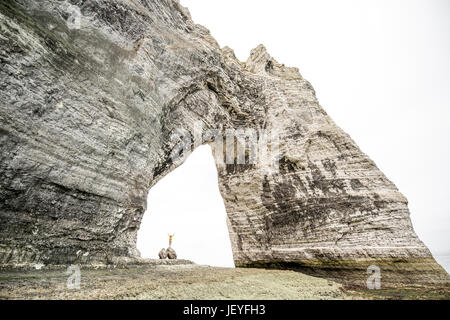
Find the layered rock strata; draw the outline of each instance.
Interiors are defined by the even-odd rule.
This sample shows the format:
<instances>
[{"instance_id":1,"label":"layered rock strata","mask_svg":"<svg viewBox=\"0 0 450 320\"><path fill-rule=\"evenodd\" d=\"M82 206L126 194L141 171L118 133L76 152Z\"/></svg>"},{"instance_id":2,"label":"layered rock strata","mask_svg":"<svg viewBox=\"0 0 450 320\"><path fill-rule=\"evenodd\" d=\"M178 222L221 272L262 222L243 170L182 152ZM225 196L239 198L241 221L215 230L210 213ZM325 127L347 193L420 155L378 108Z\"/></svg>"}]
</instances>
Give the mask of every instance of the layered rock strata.
<instances>
[{"instance_id":1,"label":"layered rock strata","mask_svg":"<svg viewBox=\"0 0 450 320\"><path fill-rule=\"evenodd\" d=\"M5 0L0 3L0 137L1 143L0 178L0 264L17 265L27 263L59 264L76 263L109 263L118 257L137 257L136 238L142 217L147 207L146 199L149 189L161 178L181 163L172 160L178 142L171 137L176 130L183 128L194 135L194 125L199 122L204 130L250 129L255 132L276 131L280 140L273 158L265 159L278 164L276 170L269 169L268 161L242 164L236 159L227 163L217 160L220 188L228 215L228 226L236 265L241 266L265 263L312 261L321 263L362 259L431 259L430 252L415 234L411 223L406 199L345 132L334 123L319 104L313 88L296 69L281 65L269 55L262 45L254 49L245 63L238 61L230 48L220 48L205 28L193 23L187 10L172 0L60 1ZM223 153L217 138L203 135L200 143L211 143L218 160ZM248 138L234 143L244 145Z\"/></svg>"}]
</instances>

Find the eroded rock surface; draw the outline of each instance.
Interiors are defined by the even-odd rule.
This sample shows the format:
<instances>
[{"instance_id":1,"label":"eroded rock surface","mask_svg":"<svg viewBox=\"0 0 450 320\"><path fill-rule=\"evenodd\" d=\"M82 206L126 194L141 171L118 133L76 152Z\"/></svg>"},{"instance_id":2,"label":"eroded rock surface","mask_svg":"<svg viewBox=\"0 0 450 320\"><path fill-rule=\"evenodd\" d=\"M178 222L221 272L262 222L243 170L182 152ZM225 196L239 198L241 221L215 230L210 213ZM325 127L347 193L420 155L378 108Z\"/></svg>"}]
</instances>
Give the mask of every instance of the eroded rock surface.
<instances>
[{"instance_id":1,"label":"eroded rock surface","mask_svg":"<svg viewBox=\"0 0 450 320\"><path fill-rule=\"evenodd\" d=\"M381 258L431 258L430 253L413 231L405 198L344 131L336 126L319 104L313 88L296 69L279 64L260 46L253 50L245 63L238 61L229 47L221 49L205 28L193 23L187 10L172 0L62 1L7 0L0 3L0 138L1 142L0 181L0 263L16 265L23 263L61 264L70 263L110 263L114 257L133 257L138 255L135 245L137 232L146 206L147 192L155 183L179 164L171 161L171 153L177 143L169 137L178 127L190 130L200 120L204 129L250 128L279 131L279 172L270 172L263 163L244 165L218 163L220 189L225 202L235 262L239 265L270 262L323 261ZM213 145L216 155L223 151Z\"/></svg>"},{"instance_id":2,"label":"eroded rock surface","mask_svg":"<svg viewBox=\"0 0 450 320\"><path fill-rule=\"evenodd\" d=\"M159 258L162 259L166 259L167 257L167 253L165 249L163 247L163 250L162 248L158 254Z\"/></svg>"},{"instance_id":3,"label":"eroded rock surface","mask_svg":"<svg viewBox=\"0 0 450 320\"><path fill-rule=\"evenodd\" d=\"M172 248L170 247L166 249L166 251L168 259L174 260L172 259L177 259L177 255L175 250Z\"/></svg>"}]
</instances>

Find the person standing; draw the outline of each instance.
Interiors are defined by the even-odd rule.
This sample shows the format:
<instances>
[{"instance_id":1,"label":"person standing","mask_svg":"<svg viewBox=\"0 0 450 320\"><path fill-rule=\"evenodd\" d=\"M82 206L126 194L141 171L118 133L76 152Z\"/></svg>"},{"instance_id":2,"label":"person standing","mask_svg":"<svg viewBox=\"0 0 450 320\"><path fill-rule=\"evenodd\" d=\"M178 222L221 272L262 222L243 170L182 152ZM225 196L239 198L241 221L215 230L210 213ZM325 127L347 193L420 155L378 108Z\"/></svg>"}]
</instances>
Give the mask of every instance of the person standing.
<instances>
[{"instance_id":1,"label":"person standing","mask_svg":"<svg viewBox=\"0 0 450 320\"><path fill-rule=\"evenodd\" d=\"M172 243L174 234L170 235L171 234L167 234L169 235L169 248L171 248Z\"/></svg>"}]
</instances>

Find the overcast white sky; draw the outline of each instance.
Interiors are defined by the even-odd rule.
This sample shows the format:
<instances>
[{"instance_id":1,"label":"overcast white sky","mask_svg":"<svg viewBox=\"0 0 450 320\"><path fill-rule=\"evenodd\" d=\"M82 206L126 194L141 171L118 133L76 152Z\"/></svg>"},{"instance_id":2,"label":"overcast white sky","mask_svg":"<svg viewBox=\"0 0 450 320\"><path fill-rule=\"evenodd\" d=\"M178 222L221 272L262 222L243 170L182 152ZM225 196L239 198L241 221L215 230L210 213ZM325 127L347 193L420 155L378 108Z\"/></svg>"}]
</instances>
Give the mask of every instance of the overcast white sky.
<instances>
[{"instance_id":1,"label":"overcast white sky","mask_svg":"<svg viewBox=\"0 0 450 320\"><path fill-rule=\"evenodd\" d=\"M207 27L222 47L226 45L234 49L237 57L245 62L251 49L262 43L278 62L299 68L303 76L311 82L323 107L338 125L351 135L360 147L397 186L408 199L411 216L416 232L435 255L450 251L450 144L448 140L450 136L450 0L391 0L387 1L347 0L181 0L182 5L188 7L195 22ZM167 246L167 232L175 232L174 247L181 257L207 264L228 266L232 265L231 249L225 223L225 210L217 186L217 175L209 147L204 146L192 155L187 162L159 182L150 192L148 207L139 235L138 246L144 257L155 257L160 249Z\"/></svg>"}]
</instances>

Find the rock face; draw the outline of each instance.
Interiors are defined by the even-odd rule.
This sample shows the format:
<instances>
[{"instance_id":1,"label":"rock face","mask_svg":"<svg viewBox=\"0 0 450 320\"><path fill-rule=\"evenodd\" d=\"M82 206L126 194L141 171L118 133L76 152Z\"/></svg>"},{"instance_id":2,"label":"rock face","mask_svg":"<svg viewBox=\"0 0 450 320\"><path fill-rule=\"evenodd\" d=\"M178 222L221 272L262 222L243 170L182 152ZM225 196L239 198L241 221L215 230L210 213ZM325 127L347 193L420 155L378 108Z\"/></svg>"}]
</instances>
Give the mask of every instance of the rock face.
<instances>
[{"instance_id":1,"label":"rock face","mask_svg":"<svg viewBox=\"0 0 450 320\"><path fill-rule=\"evenodd\" d=\"M172 260L175 259L177 259L177 255L175 250L172 248L170 247L166 249L167 257Z\"/></svg>"},{"instance_id":2,"label":"rock face","mask_svg":"<svg viewBox=\"0 0 450 320\"><path fill-rule=\"evenodd\" d=\"M295 69L279 64L260 46L253 50L245 63L238 61L229 47L221 49L205 28L193 23L187 10L172 0L84 0L56 1L5 0L0 3L0 137L1 143L0 178L0 264L42 263L47 264L85 263L109 263L116 256L134 257L139 255L135 244L149 189L161 178L181 163L173 161L172 154L178 143L170 137L179 127L195 134L193 127L198 122L206 129L228 129L277 130L280 141L276 158L280 170L270 171L266 163L238 164L237 158L227 165L217 160L221 193L225 202L235 263L239 266L270 262L341 261L348 259L414 259L431 258L430 252L413 232L406 200L378 168L330 118L318 103L313 87ZM216 156L223 154L217 139L203 136L202 143L211 143Z\"/></svg>"}]
</instances>

